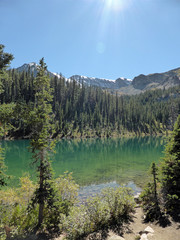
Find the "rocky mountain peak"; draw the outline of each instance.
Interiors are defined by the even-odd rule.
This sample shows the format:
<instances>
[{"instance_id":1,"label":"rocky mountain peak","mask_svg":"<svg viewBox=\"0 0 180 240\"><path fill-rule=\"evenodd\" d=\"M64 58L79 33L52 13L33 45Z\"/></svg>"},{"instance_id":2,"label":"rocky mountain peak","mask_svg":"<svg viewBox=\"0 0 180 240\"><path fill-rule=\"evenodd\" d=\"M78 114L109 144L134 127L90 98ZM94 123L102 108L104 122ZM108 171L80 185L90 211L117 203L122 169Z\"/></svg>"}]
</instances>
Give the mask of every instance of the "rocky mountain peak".
<instances>
[{"instance_id":1,"label":"rocky mountain peak","mask_svg":"<svg viewBox=\"0 0 180 240\"><path fill-rule=\"evenodd\" d=\"M180 68L176 68L167 72L161 73L148 74L148 75L141 74L132 80L125 78L121 77L114 80L102 78L93 77L89 77L80 75L74 75L69 78L65 78L65 81L70 81L74 80L79 83L82 84L82 83L86 86L92 86L99 87L103 89L108 89L113 91L117 91L121 94L127 94L131 95L134 94L138 94L147 90L158 88L167 88L175 86L180 85ZM27 63L16 69L20 72L24 72L22 71L33 73L36 77L38 69L38 65L34 62L32 62L28 64ZM53 73L47 70L47 75L48 73L50 77L55 77L60 78L61 76L59 74Z\"/></svg>"}]
</instances>

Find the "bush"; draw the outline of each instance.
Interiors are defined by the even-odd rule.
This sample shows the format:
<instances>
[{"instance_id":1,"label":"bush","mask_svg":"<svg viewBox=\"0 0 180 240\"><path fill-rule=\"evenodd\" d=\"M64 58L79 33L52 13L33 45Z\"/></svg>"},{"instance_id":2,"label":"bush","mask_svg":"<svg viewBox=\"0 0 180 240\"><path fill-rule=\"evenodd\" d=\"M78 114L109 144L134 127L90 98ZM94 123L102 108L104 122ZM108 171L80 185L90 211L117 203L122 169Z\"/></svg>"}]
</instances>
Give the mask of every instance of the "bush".
<instances>
[{"instance_id":1,"label":"bush","mask_svg":"<svg viewBox=\"0 0 180 240\"><path fill-rule=\"evenodd\" d=\"M37 209L36 209L30 214L28 214L27 209L28 203L29 203L35 189L35 184L33 184L28 175L27 175L20 178L20 187L16 189L9 188L9 189L3 191L2 189L0 192L0 210L1 214L0 225L0 233L1 239L5 238L4 226L9 226L7 227L11 229L11 235L22 235L26 233L24 232L31 231L34 226L36 225L37 221Z\"/></svg>"},{"instance_id":2,"label":"bush","mask_svg":"<svg viewBox=\"0 0 180 240\"><path fill-rule=\"evenodd\" d=\"M67 239L81 239L89 234L102 229L106 228L110 228L117 224L122 225L130 219L130 216L134 209L135 204L134 199L130 190L126 188L119 188L115 189L109 188L110 189L103 190L100 195L89 199L87 201L84 205L76 206L72 207L68 217L63 217L62 223L62 227L67 234Z\"/></svg>"},{"instance_id":3,"label":"bush","mask_svg":"<svg viewBox=\"0 0 180 240\"><path fill-rule=\"evenodd\" d=\"M21 237L25 236L29 233L32 232L37 225L38 221L38 205L33 208L31 207L32 203L31 200L33 196L36 186L30 179L28 175L24 175L20 180L20 187L15 189L11 188L4 190L0 190L0 210L1 214L0 223L0 239L6 239L4 228L4 226L8 226L11 230L11 235ZM71 173L65 173L65 174L56 179L53 183L55 186L56 200L53 204L51 208L45 207L44 216L44 220L42 226L41 231L45 231L51 234L60 231L59 226L60 221L61 223L61 213L68 215L70 208L76 201L78 193L77 191L78 185L73 181Z\"/></svg>"},{"instance_id":4,"label":"bush","mask_svg":"<svg viewBox=\"0 0 180 240\"><path fill-rule=\"evenodd\" d=\"M59 177L55 179L55 186L57 190L59 196L61 196L62 200L68 202L69 202L70 206L71 204L75 204L77 201L79 186L79 185L75 183L74 179L73 181L72 173L66 172L65 171L64 175L60 175Z\"/></svg>"}]
</instances>

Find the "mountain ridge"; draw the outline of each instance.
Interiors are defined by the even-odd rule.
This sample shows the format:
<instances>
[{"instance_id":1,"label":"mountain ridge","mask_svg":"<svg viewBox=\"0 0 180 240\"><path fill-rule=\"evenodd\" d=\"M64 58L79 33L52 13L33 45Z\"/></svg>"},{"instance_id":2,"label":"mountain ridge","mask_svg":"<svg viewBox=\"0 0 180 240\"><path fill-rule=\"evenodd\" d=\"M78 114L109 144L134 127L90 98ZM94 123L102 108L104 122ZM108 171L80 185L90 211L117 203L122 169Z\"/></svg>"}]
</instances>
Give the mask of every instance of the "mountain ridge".
<instances>
[{"instance_id":1,"label":"mountain ridge","mask_svg":"<svg viewBox=\"0 0 180 240\"><path fill-rule=\"evenodd\" d=\"M89 77L85 76L78 75L74 75L69 78L72 80L74 80L73 79L78 82L78 80L81 84L83 82L85 85L90 86L95 86L103 88L118 89L124 86L129 86L127 85L131 84L131 80L129 79L123 78L119 78L115 80L108 79L102 78Z\"/></svg>"},{"instance_id":2,"label":"mountain ridge","mask_svg":"<svg viewBox=\"0 0 180 240\"><path fill-rule=\"evenodd\" d=\"M141 93L147 90L151 90L161 88L159 89L165 88L165 89L179 85L180 85L180 68L176 68L162 73L154 73L146 75L142 74L139 75L133 78L133 80L121 77L116 79L116 80L101 78L91 77L79 75L74 75L68 78L63 77L65 78L66 81L73 81L73 80L81 84L83 83L86 86L93 86L98 87L112 91L116 91L120 94L123 94L132 95ZM38 69L37 70L38 65L34 62L28 64L26 63L16 69L17 71L22 72L24 72L22 71L33 73L35 77L36 76ZM48 73L50 77L55 77L60 78L62 75L55 73L51 72L47 69L47 75Z\"/></svg>"}]
</instances>

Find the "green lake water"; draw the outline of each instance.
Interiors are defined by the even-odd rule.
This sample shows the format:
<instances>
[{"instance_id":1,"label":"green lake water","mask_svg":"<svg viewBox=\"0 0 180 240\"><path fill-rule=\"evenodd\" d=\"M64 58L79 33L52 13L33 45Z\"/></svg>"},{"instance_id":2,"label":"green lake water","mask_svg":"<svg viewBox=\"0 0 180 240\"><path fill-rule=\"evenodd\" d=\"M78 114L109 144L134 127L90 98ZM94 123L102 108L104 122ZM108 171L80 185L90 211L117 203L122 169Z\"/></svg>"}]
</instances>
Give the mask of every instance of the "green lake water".
<instances>
[{"instance_id":1,"label":"green lake water","mask_svg":"<svg viewBox=\"0 0 180 240\"><path fill-rule=\"evenodd\" d=\"M73 172L73 176L77 183L83 186L95 185L96 186L103 186L109 184L127 184L129 185L134 184L141 187L147 180L147 171L152 161L158 162L163 155L165 141L160 137L140 137L138 138L105 139L71 140L63 140L57 143L56 148L56 154L52 156L52 163L55 174L55 176L62 174L66 171ZM8 174L15 177L11 180L11 185L17 186L18 182L18 178L22 176L24 172L29 172L30 175L34 180L36 175L35 168L31 166L31 154L28 152L29 140L16 140L12 141L3 141L2 145L5 149L5 161L8 168Z\"/></svg>"}]
</instances>

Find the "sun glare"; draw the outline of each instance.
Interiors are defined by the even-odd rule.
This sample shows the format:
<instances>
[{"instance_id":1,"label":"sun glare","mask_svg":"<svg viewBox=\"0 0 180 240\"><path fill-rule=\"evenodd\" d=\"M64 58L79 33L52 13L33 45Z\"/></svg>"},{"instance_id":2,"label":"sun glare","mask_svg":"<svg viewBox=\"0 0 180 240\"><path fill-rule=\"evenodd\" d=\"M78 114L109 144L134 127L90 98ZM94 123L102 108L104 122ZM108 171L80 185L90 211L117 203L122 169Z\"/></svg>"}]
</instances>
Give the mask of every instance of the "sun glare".
<instances>
[{"instance_id":1,"label":"sun glare","mask_svg":"<svg viewBox=\"0 0 180 240\"><path fill-rule=\"evenodd\" d=\"M99 0L98 2L99 4L98 9L100 9L99 14L100 12L99 16L101 16L100 24L101 26L101 31L105 32L105 31L107 28L109 23L113 21L115 25L117 25L119 21L119 20L123 15L126 8L130 6L131 0ZM93 0L96 1L98 0Z\"/></svg>"},{"instance_id":2,"label":"sun glare","mask_svg":"<svg viewBox=\"0 0 180 240\"><path fill-rule=\"evenodd\" d=\"M106 8L110 10L116 11L120 11L121 10L125 7L125 2L127 1L123 0L103 0L104 3Z\"/></svg>"},{"instance_id":3,"label":"sun glare","mask_svg":"<svg viewBox=\"0 0 180 240\"><path fill-rule=\"evenodd\" d=\"M103 54L107 51L108 47L108 39L116 36L120 31L121 27L123 24L123 20L126 9L130 7L131 5L131 1L133 0L84 0L86 1L93 2L93 3L95 7L96 17L98 24L98 33L96 46L96 50L99 54Z\"/></svg>"}]
</instances>

